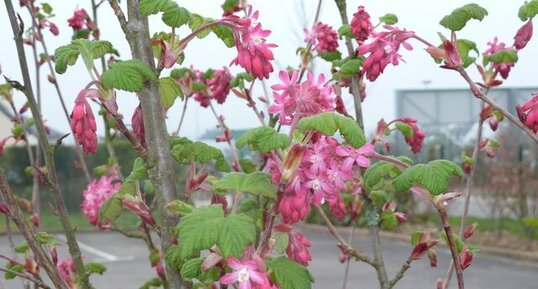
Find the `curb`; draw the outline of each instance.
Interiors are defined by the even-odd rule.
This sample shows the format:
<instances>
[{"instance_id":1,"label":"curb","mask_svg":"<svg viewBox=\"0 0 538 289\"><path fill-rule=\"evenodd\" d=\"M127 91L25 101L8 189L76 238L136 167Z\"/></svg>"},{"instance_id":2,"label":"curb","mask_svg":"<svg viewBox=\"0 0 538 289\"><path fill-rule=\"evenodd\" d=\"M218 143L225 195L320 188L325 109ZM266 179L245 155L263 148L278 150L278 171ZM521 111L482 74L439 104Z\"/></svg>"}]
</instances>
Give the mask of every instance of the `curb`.
<instances>
[{"instance_id":1,"label":"curb","mask_svg":"<svg viewBox=\"0 0 538 289\"><path fill-rule=\"evenodd\" d=\"M534 263L534 265L538 265L538 252L530 252L522 250L517 250L498 247L479 245L480 253L487 254L485 255L500 257L509 259L513 261L521 261L525 262ZM403 234L391 232L384 231L380 231L380 235L385 238L393 240L402 242L409 243L410 236ZM305 229L319 232L322 231L329 233L327 229L324 225L310 224L299 224L300 227ZM368 230L361 228L355 228L356 233L363 236L368 235ZM336 227L336 230L343 233L348 231L349 227ZM440 246L446 247L445 243L439 243Z\"/></svg>"}]
</instances>

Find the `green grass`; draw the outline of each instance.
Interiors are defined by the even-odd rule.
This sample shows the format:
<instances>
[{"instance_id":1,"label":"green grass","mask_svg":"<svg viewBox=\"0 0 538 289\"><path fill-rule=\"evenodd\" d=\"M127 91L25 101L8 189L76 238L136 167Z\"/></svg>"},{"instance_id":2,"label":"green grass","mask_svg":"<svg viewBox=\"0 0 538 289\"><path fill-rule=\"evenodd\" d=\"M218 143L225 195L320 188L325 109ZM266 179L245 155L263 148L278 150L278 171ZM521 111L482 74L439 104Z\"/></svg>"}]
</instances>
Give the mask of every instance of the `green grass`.
<instances>
[{"instance_id":1,"label":"green grass","mask_svg":"<svg viewBox=\"0 0 538 289\"><path fill-rule=\"evenodd\" d=\"M57 216L48 211L43 211L41 217L41 227L43 231L61 231L62 229L61 225ZM97 230L97 228L90 224L86 219L80 212L70 213L70 219L72 226L76 228L76 230L80 231ZM135 227L138 221L138 217L133 214L129 212L124 212L114 223L122 227ZM5 216L0 214L0 233L4 233L6 230ZM12 230L16 230L14 223L11 223Z\"/></svg>"}]
</instances>

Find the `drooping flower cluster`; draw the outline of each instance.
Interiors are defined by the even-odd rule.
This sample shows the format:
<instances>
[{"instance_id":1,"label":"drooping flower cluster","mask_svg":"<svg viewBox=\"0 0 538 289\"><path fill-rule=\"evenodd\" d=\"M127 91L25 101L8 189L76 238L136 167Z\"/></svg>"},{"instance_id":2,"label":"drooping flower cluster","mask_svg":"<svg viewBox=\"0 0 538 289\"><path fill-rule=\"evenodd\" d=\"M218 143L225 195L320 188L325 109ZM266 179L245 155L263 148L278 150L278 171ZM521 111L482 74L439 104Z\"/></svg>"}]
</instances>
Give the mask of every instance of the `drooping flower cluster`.
<instances>
[{"instance_id":1,"label":"drooping flower cluster","mask_svg":"<svg viewBox=\"0 0 538 289\"><path fill-rule=\"evenodd\" d=\"M380 74L384 72L384 70L388 64L398 65L400 60L402 57L398 52L401 46L408 50L412 50L412 46L405 41L414 36L414 32L410 31L402 30L396 27L388 25L382 26L388 31L378 32L380 33L374 32L371 33L374 39L370 43L359 46L358 50L361 55L368 55L363 64L362 72L371 81L375 81Z\"/></svg>"},{"instance_id":2,"label":"drooping flower cluster","mask_svg":"<svg viewBox=\"0 0 538 289\"><path fill-rule=\"evenodd\" d=\"M304 31L306 35L305 42L309 43L315 51L317 51L319 54L327 52L333 52L337 50L338 46L338 35L336 31L330 26L326 24L321 22L316 22L313 27L311 31L305 28Z\"/></svg>"},{"instance_id":3,"label":"drooping flower cluster","mask_svg":"<svg viewBox=\"0 0 538 289\"><path fill-rule=\"evenodd\" d=\"M425 133L419 128L417 124L417 120L409 117L399 119L410 127L412 131L412 135L406 135L405 138L406 143L410 146L412 152L415 153L419 153L422 149L425 136Z\"/></svg>"},{"instance_id":4,"label":"drooping flower cluster","mask_svg":"<svg viewBox=\"0 0 538 289\"><path fill-rule=\"evenodd\" d=\"M87 13L85 9L79 9L74 12L72 17L67 20L69 26L73 28L73 30L77 31L83 29L85 25L90 31L94 28L94 24L93 22Z\"/></svg>"},{"instance_id":5,"label":"drooping flower cluster","mask_svg":"<svg viewBox=\"0 0 538 289\"><path fill-rule=\"evenodd\" d=\"M357 41L360 43L364 42L370 35L373 32L374 28L370 20L370 16L365 10L364 6L359 6L357 12L353 16L351 23L351 31L355 36Z\"/></svg>"},{"instance_id":6,"label":"drooping flower cluster","mask_svg":"<svg viewBox=\"0 0 538 289\"><path fill-rule=\"evenodd\" d=\"M87 96L92 93L92 89L83 89L78 95L75 101L75 105L70 117L70 124L75 136L77 143L82 146L83 150L86 154L96 153L97 149L97 139L96 128L97 130L95 119L90 105L87 100Z\"/></svg>"},{"instance_id":7,"label":"drooping flower cluster","mask_svg":"<svg viewBox=\"0 0 538 289\"><path fill-rule=\"evenodd\" d=\"M116 177L102 176L98 181L94 180L88 185L86 189L83 193L83 201L81 205L81 209L86 218L91 224L95 226L102 227L107 226L99 218L100 209L103 204L111 195L119 190L121 183L117 181Z\"/></svg>"},{"instance_id":8,"label":"drooping flower cluster","mask_svg":"<svg viewBox=\"0 0 538 289\"><path fill-rule=\"evenodd\" d=\"M297 71L290 73L286 71L281 71L278 76L283 83L272 86L275 104L269 108L269 112L279 115L280 124L287 125L293 124L294 118L297 122L300 118L317 114L327 111L334 111L335 108L336 98L331 86L327 83L324 74L320 74L317 79L311 72L308 72L306 81L297 84L299 77L299 72Z\"/></svg>"},{"instance_id":9,"label":"drooping flower cluster","mask_svg":"<svg viewBox=\"0 0 538 289\"><path fill-rule=\"evenodd\" d=\"M289 243L286 249L286 253L289 258L305 266L308 266L308 264L312 259L309 249L311 245L310 241L306 239L306 237L297 230L292 229L288 234L289 238Z\"/></svg>"},{"instance_id":10,"label":"drooping flower cluster","mask_svg":"<svg viewBox=\"0 0 538 289\"><path fill-rule=\"evenodd\" d=\"M538 132L538 93L534 94L533 93L533 97L521 106L521 105L517 104L516 109L519 119L523 123L534 132Z\"/></svg>"},{"instance_id":11,"label":"drooping flower cluster","mask_svg":"<svg viewBox=\"0 0 538 289\"><path fill-rule=\"evenodd\" d=\"M273 54L270 49L278 45L266 43L266 38L271 34L271 30L263 30L261 24L257 22L259 15L258 11L253 12L252 7L249 6L246 18L241 18L235 15L226 16L223 20L235 23L234 36L238 56L230 63L239 65L255 77L261 79L268 78L273 69L271 62L274 58Z\"/></svg>"},{"instance_id":12,"label":"drooping flower cluster","mask_svg":"<svg viewBox=\"0 0 538 289\"><path fill-rule=\"evenodd\" d=\"M353 177L351 167L356 164L362 167L366 167L370 165L367 155L373 152L373 145L366 145L357 149L342 146L333 138L322 135L316 135L307 146L301 161L284 188L284 192L278 208L284 223L292 224L304 219L310 211L310 204L319 205L327 201L334 216L340 218L345 217L345 209L340 191L347 189L346 181L350 181ZM273 182L281 182L281 173L274 162L270 162L267 167L273 176Z\"/></svg>"},{"instance_id":13,"label":"drooping flower cluster","mask_svg":"<svg viewBox=\"0 0 538 289\"><path fill-rule=\"evenodd\" d=\"M279 289L277 285L272 283L267 274L264 262L255 252L249 252L254 250L247 249L241 260L234 257L228 257L226 260L227 264L232 270L232 272L226 273L220 278L219 282L224 285L238 284L238 289Z\"/></svg>"}]
</instances>

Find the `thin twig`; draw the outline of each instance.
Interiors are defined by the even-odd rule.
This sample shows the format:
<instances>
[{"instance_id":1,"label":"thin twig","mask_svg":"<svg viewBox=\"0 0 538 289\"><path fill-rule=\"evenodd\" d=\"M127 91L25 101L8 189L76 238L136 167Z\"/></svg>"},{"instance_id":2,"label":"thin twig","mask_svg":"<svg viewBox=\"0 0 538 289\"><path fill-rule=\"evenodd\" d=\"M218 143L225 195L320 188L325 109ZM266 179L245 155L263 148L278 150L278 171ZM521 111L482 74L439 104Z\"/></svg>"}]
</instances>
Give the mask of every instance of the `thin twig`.
<instances>
[{"instance_id":1,"label":"thin twig","mask_svg":"<svg viewBox=\"0 0 538 289\"><path fill-rule=\"evenodd\" d=\"M48 285L41 281L26 274L0 267L0 271L3 272L12 274L29 281L36 285L38 288L49 289L51 288Z\"/></svg>"},{"instance_id":2,"label":"thin twig","mask_svg":"<svg viewBox=\"0 0 538 289\"><path fill-rule=\"evenodd\" d=\"M397 283L400 279L402 279L406 271L411 267L411 263L413 260L411 256L405 261L405 262L400 269L396 274L389 282L387 287L388 289L392 289Z\"/></svg>"},{"instance_id":3,"label":"thin twig","mask_svg":"<svg viewBox=\"0 0 538 289\"><path fill-rule=\"evenodd\" d=\"M444 230L446 234L447 242L449 246L451 252L452 258L455 268L458 285L458 289L464 289L463 270L460 262L459 256L451 227L449 221L447 212L444 204L440 204L436 206L436 208L440 215Z\"/></svg>"}]
</instances>

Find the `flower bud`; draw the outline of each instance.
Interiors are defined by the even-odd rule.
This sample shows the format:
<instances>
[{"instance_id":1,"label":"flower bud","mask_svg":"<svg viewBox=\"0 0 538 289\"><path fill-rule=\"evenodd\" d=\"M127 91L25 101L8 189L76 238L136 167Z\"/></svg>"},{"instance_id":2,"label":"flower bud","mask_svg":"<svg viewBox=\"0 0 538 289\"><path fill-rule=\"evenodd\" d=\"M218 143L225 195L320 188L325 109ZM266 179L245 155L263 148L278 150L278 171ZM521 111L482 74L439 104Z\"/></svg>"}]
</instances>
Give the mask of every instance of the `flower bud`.
<instances>
[{"instance_id":1,"label":"flower bud","mask_svg":"<svg viewBox=\"0 0 538 289\"><path fill-rule=\"evenodd\" d=\"M477 227L477 223L472 223L474 224L469 225L464 232L464 239L469 239L474 233Z\"/></svg>"},{"instance_id":2,"label":"flower bud","mask_svg":"<svg viewBox=\"0 0 538 289\"><path fill-rule=\"evenodd\" d=\"M10 213L9 207L5 203L1 202L0 203L0 213L6 215L7 217Z\"/></svg>"},{"instance_id":3,"label":"flower bud","mask_svg":"<svg viewBox=\"0 0 538 289\"><path fill-rule=\"evenodd\" d=\"M307 149L307 147L302 144L294 144L291 148L286 155L283 162L282 169L282 175L281 182L286 183L290 180L301 163L304 155Z\"/></svg>"},{"instance_id":4,"label":"flower bud","mask_svg":"<svg viewBox=\"0 0 538 289\"><path fill-rule=\"evenodd\" d=\"M524 48L530 40L532 36L533 32L533 28L532 19L531 19L521 27L517 32L514 38L514 47L519 50Z\"/></svg>"},{"instance_id":5,"label":"flower bud","mask_svg":"<svg viewBox=\"0 0 538 289\"><path fill-rule=\"evenodd\" d=\"M460 264L462 269L465 269L470 266L473 260L473 253L466 247L460 255Z\"/></svg>"}]
</instances>

